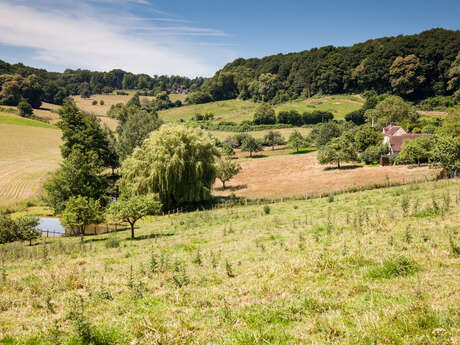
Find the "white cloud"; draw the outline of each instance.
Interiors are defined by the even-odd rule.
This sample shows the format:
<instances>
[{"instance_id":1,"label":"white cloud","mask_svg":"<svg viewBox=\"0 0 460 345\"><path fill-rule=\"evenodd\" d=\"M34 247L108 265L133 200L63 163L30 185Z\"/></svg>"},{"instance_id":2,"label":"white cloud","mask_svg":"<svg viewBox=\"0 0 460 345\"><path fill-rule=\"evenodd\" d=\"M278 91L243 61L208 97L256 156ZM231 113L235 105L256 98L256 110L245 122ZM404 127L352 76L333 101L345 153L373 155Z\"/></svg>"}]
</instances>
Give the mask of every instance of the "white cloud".
<instances>
[{"instance_id":1,"label":"white cloud","mask_svg":"<svg viewBox=\"0 0 460 345\"><path fill-rule=\"evenodd\" d=\"M233 57L233 52L229 50L197 53L193 45L186 41L186 36L203 37L226 37L225 33L219 30L182 25L178 26L165 26L153 23L140 27L139 20L149 20L149 18L141 18L134 15L121 15L116 13L104 14L91 7L87 1L82 8L49 9L45 11L41 8L7 3L0 0L0 12L2 16L0 23L0 43L7 45L31 48L37 52L36 58L60 66L78 67L104 71L116 68L120 68L136 73L185 75L189 76L210 75L217 69L217 65L206 58L206 54ZM143 0L130 0L143 5L149 4ZM181 22L180 19L169 18L173 22ZM219 42L214 45L208 45L217 49ZM195 46L203 46L198 41ZM101 0L108 2L119 0ZM168 18L160 18L166 22Z\"/></svg>"}]
</instances>

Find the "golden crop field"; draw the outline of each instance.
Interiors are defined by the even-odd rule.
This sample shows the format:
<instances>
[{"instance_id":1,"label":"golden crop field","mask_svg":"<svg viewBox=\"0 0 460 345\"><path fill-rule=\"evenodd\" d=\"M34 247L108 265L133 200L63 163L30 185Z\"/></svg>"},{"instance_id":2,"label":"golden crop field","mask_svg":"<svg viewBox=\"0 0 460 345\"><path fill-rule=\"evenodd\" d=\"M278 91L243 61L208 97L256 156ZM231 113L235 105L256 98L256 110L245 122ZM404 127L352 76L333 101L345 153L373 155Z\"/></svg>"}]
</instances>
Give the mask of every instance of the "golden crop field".
<instances>
[{"instance_id":1,"label":"golden crop field","mask_svg":"<svg viewBox=\"0 0 460 345\"><path fill-rule=\"evenodd\" d=\"M42 184L50 173L58 167L60 160L60 151L59 146L61 142L59 130L49 125L40 122L7 115L0 115L0 205L10 205L19 202L28 200L37 199L40 195Z\"/></svg>"}]
</instances>

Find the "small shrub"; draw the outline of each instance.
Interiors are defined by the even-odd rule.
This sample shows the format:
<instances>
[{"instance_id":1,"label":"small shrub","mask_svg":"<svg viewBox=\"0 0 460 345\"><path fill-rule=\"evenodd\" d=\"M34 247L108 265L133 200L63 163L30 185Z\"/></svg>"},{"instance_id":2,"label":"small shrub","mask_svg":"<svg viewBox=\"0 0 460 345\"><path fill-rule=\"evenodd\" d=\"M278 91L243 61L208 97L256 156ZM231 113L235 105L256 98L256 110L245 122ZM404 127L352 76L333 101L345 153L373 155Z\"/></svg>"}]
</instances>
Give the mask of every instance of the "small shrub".
<instances>
[{"instance_id":1,"label":"small shrub","mask_svg":"<svg viewBox=\"0 0 460 345\"><path fill-rule=\"evenodd\" d=\"M100 100L99 104L102 105L106 104L105 103L104 100Z\"/></svg>"},{"instance_id":2,"label":"small shrub","mask_svg":"<svg viewBox=\"0 0 460 345\"><path fill-rule=\"evenodd\" d=\"M200 266L202 265L202 258L200 250L197 250L196 254L192 261L196 264Z\"/></svg>"},{"instance_id":3,"label":"small shrub","mask_svg":"<svg viewBox=\"0 0 460 345\"><path fill-rule=\"evenodd\" d=\"M454 256L459 256L460 254L460 246L457 246L454 241L452 235L449 235L449 243L451 251Z\"/></svg>"},{"instance_id":4,"label":"small shrub","mask_svg":"<svg viewBox=\"0 0 460 345\"><path fill-rule=\"evenodd\" d=\"M189 284L190 280L187 274L186 269L184 263L178 260L177 260L175 264L174 275L173 273L172 280L176 286L176 287L180 288Z\"/></svg>"},{"instance_id":5,"label":"small shrub","mask_svg":"<svg viewBox=\"0 0 460 345\"><path fill-rule=\"evenodd\" d=\"M366 274L367 278L376 279L387 279L394 278L400 276L407 276L412 274L418 271L419 269L418 265L412 260L404 256L400 256L395 258L391 258L384 261L382 265L371 268Z\"/></svg>"},{"instance_id":6,"label":"small shrub","mask_svg":"<svg viewBox=\"0 0 460 345\"><path fill-rule=\"evenodd\" d=\"M330 203L334 202L334 196L333 195L329 195L328 198L328 202Z\"/></svg>"},{"instance_id":7,"label":"small shrub","mask_svg":"<svg viewBox=\"0 0 460 345\"><path fill-rule=\"evenodd\" d=\"M93 106L98 104L97 100L93 100L92 103Z\"/></svg>"},{"instance_id":8,"label":"small shrub","mask_svg":"<svg viewBox=\"0 0 460 345\"><path fill-rule=\"evenodd\" d=\"M410 204L409 197L405 195L404 195L402 199L401 200L401 208L403 212L405 215L408 214Z\"/></svg>"},{"instance_id":9,"label":"small shrub","mask_svg":"<svg viewBox=\"0 0 460 345\"><path fill-rule=\"evenodd\" d=\"M270 206L266 205L263 207L263 210L264 214L268 215L269 213L270 215L270 210L271 212Z\"/></svg>"},{"instance_id":10,"label":"small shrub","mask_svg":"<svg viewBox=\"0 0 460 345\"><path fill-rule=\"evenodd\" d=\"M149 266L150 266L150 271L153 273L157 273L159 270L159 265L158 261L154 252L151 253L151 254Z\"/></svg>"},{"instance_id":11,"label":"small shrub","mask_svg":"<svg viewBox=\"0 0 460 345\"><path fill-rule=\"evenodd\" d=\"M226 272L228 277L230 278L235 277L235 274L233 272L232 265L228 262L230 261L226 260Z\"/></svg>"}]
</instances>

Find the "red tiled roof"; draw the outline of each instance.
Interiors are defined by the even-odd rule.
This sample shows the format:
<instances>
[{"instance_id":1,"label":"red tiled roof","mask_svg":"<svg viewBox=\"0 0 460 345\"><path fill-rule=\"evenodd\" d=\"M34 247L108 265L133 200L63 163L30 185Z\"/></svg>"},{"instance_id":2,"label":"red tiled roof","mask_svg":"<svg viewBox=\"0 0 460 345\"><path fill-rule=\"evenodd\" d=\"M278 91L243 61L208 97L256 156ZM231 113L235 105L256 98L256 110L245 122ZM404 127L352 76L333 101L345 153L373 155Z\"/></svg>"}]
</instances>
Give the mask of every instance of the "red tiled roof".
<instances>
[{"instance_id":1,"label":"red tiled roof","mask_svg":"<svg viewBox=\"0 0 460 345\"><path fill-rule=\"evenodd\" d=\"M389 141L391 148L393 152L398 153L402 151L403 142L406 140L412 140L416 139L420 137L432 137L432 135L430 134L403 134L405 135L397 136L390 136Z\"/></svg>"},{"instance_id":2,"label":"red tiled roof","mask_svg":"<svg viewBox=\"0 0 460 345\"><path fill-rule=\"evenodd\" d=\"M390 125L387 126L383 128L383 134L386 136L391 136L395 134L399 129L402 129L402 127L390 124Z\"/></svg>"}]
</instances>

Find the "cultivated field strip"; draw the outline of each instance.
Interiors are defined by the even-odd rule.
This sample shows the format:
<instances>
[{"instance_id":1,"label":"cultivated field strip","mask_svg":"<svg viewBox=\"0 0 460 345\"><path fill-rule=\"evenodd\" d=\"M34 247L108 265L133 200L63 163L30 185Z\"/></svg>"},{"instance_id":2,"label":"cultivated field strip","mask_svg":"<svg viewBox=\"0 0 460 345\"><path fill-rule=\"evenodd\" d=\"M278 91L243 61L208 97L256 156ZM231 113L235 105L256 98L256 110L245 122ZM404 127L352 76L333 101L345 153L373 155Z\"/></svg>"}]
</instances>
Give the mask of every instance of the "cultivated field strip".
<instances>
[{"instance_id":1,"label":"cultivated field strip","mask_svg":"<svg viewBox=\"0 0 460 345\"><path fill-rule=\"evenodd\" d=\"M27 200L34 199L38 197L44 181L48 175L58 167L60 159L60 132L55 129L4 124L0 126L0 205L4 206Z\"/></svg>"}]
</instances>

